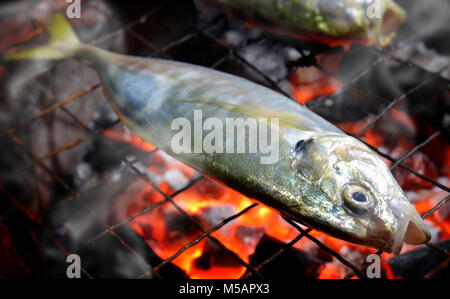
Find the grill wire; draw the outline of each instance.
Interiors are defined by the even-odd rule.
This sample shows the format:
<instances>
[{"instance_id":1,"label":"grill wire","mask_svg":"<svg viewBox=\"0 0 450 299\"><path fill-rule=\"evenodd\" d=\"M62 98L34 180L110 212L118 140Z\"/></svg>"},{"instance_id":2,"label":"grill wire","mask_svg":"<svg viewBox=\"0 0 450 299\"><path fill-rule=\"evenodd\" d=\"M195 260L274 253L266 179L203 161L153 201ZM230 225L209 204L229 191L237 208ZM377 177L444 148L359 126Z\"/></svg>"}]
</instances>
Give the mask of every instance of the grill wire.
<instances>
[{"instance_id":1,"label":"grill wire","mask_svg":"<svg viewBox=\"0 0 450 299\"><path fill-rule=\"evenodd\" d=\"M99 88L100 84L94 84L89 88L82 90L59 102L52 92L37 80L39 76L48 72L54 67L56 63L26 79L32 81L36 87L44 92L53 104L47 108L40 111L37 115L16 128L12 128L1 133L7 136L39 167L53 178L55 182L71 194L70 197L57 204L62 205L68 201L75 200L80 204L96 219L101 222L95 210L91 208L81 200L83 195L101 186L103 182L117 174L129 170L163 196L164 199L117 223L110 225L103 222L104 230L86 242L94 244L98 240L108 234L115 238L144 264L148 270L137 278L154 277L161 278L158 271L188 249L206 238L218 245L224 253L231 256L249 271L241 278L247 278L253 276L264 278L259 271L286 250L305 237L311 240L322 250L326 251L352 271L345 278L356 276L360 278L367 278L365 273L366 263L358 265L352 263L314 237L309 234L311 228L304 229L289 219L284 219L300 232L298 236L285 245L274 254L256 266L251 265L242 259L211 234L242 215L255 208L258 204L254 203L233 216L229 217L207 230L175 202L174 198L200 181L207 178L198 177L182 188L171 194L167 194L160 189L156 183L151 180L149 176L138 169L134 164L156 153L158 149L138 156L131 161L124 156L121 160L123 167L106 175L99 177L97 183L82 190L76 190L65 183L64 179L47 167L42 160L52 157L77 146L93 138L102 138L109 146L113 146L103 134L103 131L116 125L119 121L113 122L97 130L92 129L83 121L67 109L65 105L93 92ZM157 265L152 266L136 251L117 234L115 230L142 215L150 212L157 207L166 203L170 204L200 230L202 234L193 241L187 244L174 254ZM215 45L224 49L227 53L209 67L216 68L230 58L236 59L260 75L270 87L289 97L276 82L249 62L233 49L227 46L209 32L210 27L214 26L216 19L203 26L194 26L186 23L193 31L159 48L143 36L133 30L133 26L152 15L154 8L127 24L122 25L120 20L111 13L98 9L98 12L103 14L112 21L121 24L119 28L97 40L93 40L88 44L95 45L99 44L121 32L125 32L137 39L154 52L151 56L156 57L171 58L168 52L195 37L201 35L211 40ZM65 113L85 132L85 136L72 141L51 151L43 156L37 157L29 150L15 134L19 130L32 126L35 121L58 109ZM402 164L404 160L439 136L441 132L437 131L422 143L418 145L399 159L395 159L376 148L366 143L371 148L380 155L393 163L391 170L397 167L401 168L445 191L450 192L450 188ZM394 45L388 51L372 50L379 58L368 68L357 74L351 82L340 90L352 88L376 66L386 60L399 60L390 56L394 50L414 41L414 35ZM427 79L395 99L382 111L360 132L353 137L358 138L373 127L379 119L390 111L396 104L407 99L409 95L419 90L428 84L432 77L440 76L440 72L436 73L428 72ZM22 210L29 219L39 224L45 233L52 236L37 220L36 216L30 212L22 205L0 184L0 189L12 203ZM443 262L424 277L431 277L442 268L446 266L450 259L450 252L432 242L425 245L448 256ZM426 218L439 209L448 202L450 196L446 196L433 208L423 214L421 218ZM65 250L58 240L52 237L55 245L66 255L76 253L78 249ZM339 79L339 76L325 70L315 62L311 62L315 67L322 71ZM412 62L406 61L396 61L413 68L421 68ZM93 278L85 268L81 267L83 273L89 278ZM100 0L90 0L89 5L94 6ZM448 83L448 79L440 78ZM382 251L376 253L381 256Z\"/></svg>"}]
</instances>

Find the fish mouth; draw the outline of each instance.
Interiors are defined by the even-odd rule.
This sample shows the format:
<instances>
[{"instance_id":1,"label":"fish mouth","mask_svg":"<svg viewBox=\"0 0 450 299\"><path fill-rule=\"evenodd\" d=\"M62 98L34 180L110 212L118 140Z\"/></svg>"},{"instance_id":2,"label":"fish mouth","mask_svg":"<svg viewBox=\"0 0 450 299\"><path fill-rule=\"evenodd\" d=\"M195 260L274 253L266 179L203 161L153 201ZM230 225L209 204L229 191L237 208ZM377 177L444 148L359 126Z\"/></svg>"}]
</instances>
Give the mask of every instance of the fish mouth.
<instances>
[{"instance_id":1,"label":"fish mouth","mask_svg":"<svg viewBox=\"0 0 450 299\"><path fill-rule=\"evenodd\" d=\"M406 16L405 12L402 8L392 1L388 1L387 6L383 14L382 20L381 31L381 35L382 43L390 42L395 36L395 31L404 23Z\"/></svg>"},{"instance_id":2,"label":"fish mouth","mask_svg":"<svg viewBox=\"0 0 450 299\"><path fill-rule=\"evenodd\" d=\"M427 226L423 220L411 205L411 207L405 216L399 224L396 232L394 236L394 239L392 251L394 255L398 255L400 253L404 243L414 245L422 244L427 242L431 239L431 235L429 230Z\"/></svg>"}]
</instances>

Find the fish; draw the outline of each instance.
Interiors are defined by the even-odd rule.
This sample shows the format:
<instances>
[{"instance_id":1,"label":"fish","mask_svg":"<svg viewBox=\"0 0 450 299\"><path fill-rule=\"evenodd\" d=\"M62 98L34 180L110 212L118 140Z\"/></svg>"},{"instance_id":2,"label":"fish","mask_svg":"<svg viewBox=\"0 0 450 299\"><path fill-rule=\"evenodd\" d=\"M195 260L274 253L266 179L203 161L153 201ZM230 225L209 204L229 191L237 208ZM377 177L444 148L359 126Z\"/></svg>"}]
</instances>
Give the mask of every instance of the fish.
<instances>
[{"instance_id":1,"label":"fish","mask_svg":"<svg viewBox=\"0 0 450 299\"><path fill-rule=\"evenodd\" d=\"M350 136L304 106L273 90L236 76L200 66L169 60L121 55L92 46L80 43L69 23L62 14L53 15L48 24L50 40L48 44L3 55L2 61L21 60L42 60L77 59L96 70L107 100L124 125L133 133L212 179L232 188L295 221L346 241L398 254L404 244L422 244L430 241L430 231L381 158L362 142ZM207 138L208 130L202 131L184 144L190 151L178 151L173 145L173 141L180 133L174 120L184 120L194 124L199 115L205 119L211 119L224 123L231 119L240 120L247 125L223 140L216 138L215 145L225 148L231 143L251 148L256 141L246 137L245 133L253 120L260 124L266 124L266 143L277 141L277 158L269 163L262 163L267 151L225 153L218 151L195 150L195 140Z\"/></svg>"},{"instance_id":2,"label":"fish","mask_svg":"<svg viewBox=\"0 0 450 299\"><path fill-rule=\"evenodd\" d=\"M197 0L197 6L201 9L205 4L218 7L226 11L231 16L254 24L272 32L313 42L323 43L333 47L342 46L347 49L354 43L384 47L394 39L396 30L403 24L406 18L406 14L402 8L392 0Z\"/></svg>"}]
</instances>

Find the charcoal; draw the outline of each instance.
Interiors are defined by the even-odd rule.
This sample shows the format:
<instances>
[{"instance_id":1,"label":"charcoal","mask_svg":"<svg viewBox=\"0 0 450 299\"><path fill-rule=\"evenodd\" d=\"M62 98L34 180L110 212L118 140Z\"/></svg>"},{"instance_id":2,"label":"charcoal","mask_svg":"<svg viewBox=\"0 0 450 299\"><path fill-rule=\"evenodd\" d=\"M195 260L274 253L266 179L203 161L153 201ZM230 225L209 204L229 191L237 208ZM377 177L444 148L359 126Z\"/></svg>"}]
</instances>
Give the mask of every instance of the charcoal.
<instances>
[{"instance_id":1,"label":"charcoal","mask_svg":"<svg viewBox=\"0 0 450 299\"><path fill-rule=\"evenodd\" d=\"M218 267L236 268L241 267L241 265L238 260L234 257L230 255L225 253L223 249L221 248L215 243L208 238L204 244L202 256L194 260L194 266L205 271L210 269L215 266Z\"/></svg>"},{"instance_id":2,"label":"charcoal","mask_svg":"<svg viewBox=\"0 0 450 299\"><path fill-rule=\"evenodd\" d=\"M164 173L164 179L169 185L172 189L177 190L178 190L186 186L189 182L189 180L180 170L176 169L170 169Z\"/></svg>"},{"instance_id":3,"label":"charcoal","mask_svg":"<svg viewBox=\"0 0 450 299\"><path fill-rule=\"evenodd\" d=\"M307 107L317 114L331 121L341 122L349 122L361 120L368 116L370 111L367 106L364 105L365 101L359 101L355 99L355 94L359 90L343 90L343 91L332 96L319 97L308 102Z\"/></svg>"},{"instance_id":4,"label":"charcoal","mask_svg":"<svg viewBox=\"0 0 450 299\"><path fill-rule=\"evenodd\" d=\"M252 227L241 225L236 227L236 232L235 232L237 240L242 244L243 244L247 247L252 248L256 248L264 234L264 227Z\"/></svg>"},{"instance_id":5,"label":"charcoal","mask_svg":"<svg viewBox=\"0 0 450 299\"><path fill-rule=\"evenodd\" d=\"M199 182L194 190L197 194L197 195L202 196L213 199L218 199L222 197L226 190L224 187L212 181L206 180L201 180L203 181Z\"/></svg>"},{"instance_id":6,"label":"charcoal","mask_svg":"<svg viewBox=\"0 0 450 299\"><path fill-rule=\"evenodd\" d=\"M441 265L446 259L446 255L432 248L425 247L411 251L389 259L388 262L395 274L407 279L422 279L429 273ZM448 265L436 273L433 278L450 278L450 266ZM450 249L450 240L436 244L439 246L448 250Z\"/></svg>"},{"instance_id":7,"label":"charcoal","mask_svg":"<svg viewBox=\"0 0 450 299\"><path fill-rule=\"evenodd\" d=\"M197 214L195 215L195 219L204 227L208 229L213 226L218 224L229 217L231 217L234 213L234 207L230 205L219 205L217 206L212 206L201 208Z\"/></svg>"},{"instance_id":8,"label":"charcoal","mask_svg":"<svg viewBox=\"0 0 450 299\"><path fill-rule=\"evenodd\" d=\"M166 224L166 229L167 241L171 243L174 242L186 242L186 240L191 240L197 236L200 232L197 226L194 225L191 220L184 215L177 211L169 212L164 215L164 221Z\"/></svg>"},{"instance_id":9,"label":"charcoal","mask_svg":"<svg viewBox=\"0 0 450 299\"><path fill-rule=\"evenodd\" d=\"M94 139L90 148L85 152L83 157L83 161L91 165L92 169L99 173L111 171L119 167L122 160L124 156L130 152L131 146L103 138L98 137ZM114 150L110 149L114 148Z\"/></svg>"},{"instance_id":10,"label":"charcoal","mask_svg":"<svg viewBox=\"0 0 450 299\"><path fill-rule=\"evenodd\" d=\"M285 66L284 55L281 55L285 49L279 45L277 46L271 44L265 41L261 41L259 42L250 44L241 50L239 54L247 61L254 66L260 71L266 74L270 74L269 76L271 80L278 81L286 77L287 75L287 70ZM246 69L247 72L252 73L252 69Z\"/></svg>"},{"instance_id":11,"label":"charcoal","mask_svg":"<svg viewBox=\"0 0 450 299\"><path fill-rule=\"evenodd\" d=\"M306 253L296 248L290 247L277 257L264 266L259 272L267 279L290 279L293 277L299 279L303 278L308 279L316 278L318 274L318 269L321 264L321 262L312 258ZM257 247L254 253L250 258L250 265L257 266L264 261L273 255L285 245L285 243L266 235L264 235Z\"/></svg>"}]
</instances>

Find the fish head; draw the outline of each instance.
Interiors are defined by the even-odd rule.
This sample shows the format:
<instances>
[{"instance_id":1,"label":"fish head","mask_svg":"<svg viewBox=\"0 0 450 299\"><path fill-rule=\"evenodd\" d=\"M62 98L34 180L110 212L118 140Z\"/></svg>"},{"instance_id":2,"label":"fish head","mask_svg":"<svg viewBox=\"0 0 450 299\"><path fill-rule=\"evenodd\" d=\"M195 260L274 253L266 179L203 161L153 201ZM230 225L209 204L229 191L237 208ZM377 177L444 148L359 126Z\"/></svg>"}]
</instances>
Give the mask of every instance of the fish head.
<instances>
[{"instance_id":1,"label":"fish head","mask_svg":"<svg viewBox=\"0 0 450 299\"><path fill-rule=\"evenodd\" d=\"M410 244L420 244L428 242L430 238L430 233L428 228L413 206L408 200L387 166L379 156L364 144L353 137L342 134L334 133L318 135L295 146L294 153L294 164L300 176L318 191L312 212L312 218L321 219L315 226L324 231L351 242L372 247L396 254L400 252L404 242Z\"/></svg>"}]
</instances>

